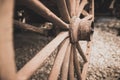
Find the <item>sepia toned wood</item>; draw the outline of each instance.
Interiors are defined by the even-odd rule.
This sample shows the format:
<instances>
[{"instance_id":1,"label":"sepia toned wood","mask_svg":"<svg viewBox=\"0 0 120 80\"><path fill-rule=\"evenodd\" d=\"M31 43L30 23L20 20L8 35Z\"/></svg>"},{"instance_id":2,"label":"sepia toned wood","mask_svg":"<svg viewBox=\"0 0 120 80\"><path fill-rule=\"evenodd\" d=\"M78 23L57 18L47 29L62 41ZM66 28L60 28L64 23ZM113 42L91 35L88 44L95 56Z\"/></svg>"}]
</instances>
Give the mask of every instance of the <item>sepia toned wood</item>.
<instances>
[{"instance_id":1,"label":"sepia toned wood","mask_svg":"<svg viewBox=\"0 0 120 80\"><path fill-rule=\"evenodd\" d=\"M45 18L50 21L54 24L62 28L66 28L64 29L68 28L68 24L67 24L58 17L45 6L38 0L26 0L26 4L23 5L25 5L31 9Z\"/></svg>"},{"instance_id":2,"label":"sepia toned wood","mask_svg":"<svg viewBox=\"0 0 120 80\"><path fill-rule=\"evenodd\" d=\"M82 13L84 16L88 16L89 14L87 11L83 10Z\"/></svg>"},{"instance_id":3,"label":"sepia toned wood","mask_svg":"<svg viewBox=\"0 0 120 80\"><path fill-rule=\"evenodd\" d=\"M71 44L69 44L67 48L67 49L64 59L62 66L61 75L61 80L67 80L68 78L68 73L69 65L70 57L70 53L71 49L70 51L71 47Z\"/></svg>"},{"instance_id":4,"label":"sepia toned wood","mask_svg":"<svg viewBox=\"0 0 120 80\"><path fill-rule=\"evenodd\" d=\"M65 80L67 79L67 75L69 75L69 79L72 80L74 80L74 67L77 74L77 78L80 80L82 75L82 79L85 79L87 69L88 65L87 58L89 58L90 57L86 57L81 48L78 42L76 46L73 46L76 44L74 43L73 42L71 47L70 45L71 50L66 50L68 46L69 42L69 40L66 40L59 52L56 59L53 67L52 70L48 79L51 80L57 80L60 73L61 68L62 70L62 75L61 75L63 80L65 79ZM80 0L61 0L58 1L57 4L58 7L61 15L61 17L63 20L63 21L59 18L46 7L39 1L37 0L33 0L29 1L25 1L29 4L24 4L27 6L31 9L33 10L47 19L54 23L54 24L63 28L67 28L67 30L70 26L67 24L70 21L70 17L72 19L73 17L77 15L78 19L81 13L85 16L83 19L80 20L89 20L93 18L93 10L92 10L91 14L84 10L85 5L88 3L87 0L82 0L80 4ZM18 72L18 76L17 74L19 80L24 79L29 79L29 78L37 68L41 67L42 63L44 62L46 58L50 56L50 55L56 48L60 43L62 43L65 38L68 37L68 32L66 35L59 36L59 37L52 41L44 48L29 62ZM76 48L82 57L85 62L86 62L83 68L82 74L81 76L80 66L79 62L77 58ZM74 26L72 26L73 30L75 34L75 35L71 36L74 37L76 36L76 41L77 39L77 32L76 34L78 27L76 30L73 28L77 28ZM73 22L75 26L76 25L78 26L78 22L77 24L74 20ZM32 63L33 64L36 63L33 68ZM89 52L89 49L87 49L87 52ZM79 21L76 17L75 19ZM60 38L61 36L62 38L61 40ZM69 59L69 55L70 57L70 61ZM69 69L68 69L68 65L69 65ZM71 52L68 54L66 53ZM72 32L71 32L69 33L74 33ZM65 66L66 64L67 66L67 67ZM93 6L91 7L93 8ZM64 22L68 22L66 23ZM84 27L83 25L82 27ZM70 35L69 37L71 37ZM66 56L67 54L68 56ZM68 60L69 62L68 64ZM32 67L30 67L31 65ZM56 42L58 43L55 43ZM69 73L68 71L69 70ZM67 72L64 72L65 71Z\"/></svg>"},{"instance_id":5,"label":"sepia toned wood","mask_svg":"<svg viewBox=\"0 0 120 80\"><path fill-rule=\"evenodd\" d=\"M82 50L80 45L79 42L76 44L76 47L79 53L85 62L87 62L87 59L85 55Z\"/></svg>"},{"instance_id":6,"label":"sepia toned wood","mask_svg":"<svg viewBox=\"0 0 120 80\"><path fill-rule=\"evenodd\" d=\"M79 33L78 34L79 38L78 36L79 40L89 41L90 40L90 36L92 29L91 30L91 25L92 21L90 20L88 20L84 18L80 20L79 27Z\"/></svg>"},{"instance_id":7,"label":"sepia toned wood","mask_svg":"<svg viewBox=\"0 0 120 80\"><path fill-rule=\"evenodd\" d=\"M81 20L88 20L93 18L93 15L89 15L85 17Z\"/></svg>"},{"instance_id":8,"label":"sepia toned wood","mask_svg":"<svg viewBox=\"0 0 120 80\"><path fill-rule=\"evenodd\" d=\"M80 80L82 80L81 73L80 64L79 63L77 54L76 49L76 45L71 46L73 47L74 57L74 61L75 71L77 75L77 79Z\"/></svg>"},{"instance_id":9,"label":"sepia toned wood","mask_svg":"<svg viewBox=\"0 0 120 80\"><path fill-rule=\"evenodd\" d=\"M68 23L69 23L70 19L70 17L66 3L66 1L64 0L57 0L56 2L61 16L62 20Z\"/></svg>"},{"instance_id":10,"label":"sepia toned wood","mask_svg":"<svg viewBox=\"0 0 120 80\"><path fill-rule=\"evenodd\" d=\"M88 41L87 44L87 49L85 54L88 62L87 62L83 65L82 76L82 80L86 80L87 72L90 60L91 45L92 41Z\"/></svg>"},{"instance_id":11,"label":"sepia toned wood","mask_svg":"<svg viewBox=\"0 0 120 80\"><path fill-rule=\"evenodd\" d=\"M94 0L92 0L92 5L91 3L92 9L92 14L93 16L92 21L94 21ZM113 1L114 1L115 0L113 0Z\"/></svg>"},{"instance_id":12,"label":"sepia toned wood","mask_svg":"<svg viewBox=\"0 0 120 80\"><path fill-rule=\"evenodd\" d=\"M111 5L110 3L109 9L114 9L114 5L116 0L112 0Z\"/></svg>"},{"instance_id":13,"label":"sepia toned wood","mask_svg":"<svg viewBox=\"0 0 120 80\"><path fill-rule=\"evenodd\" d=\"M88 41L86 53L84 54L79 43L78 44L78 40L81 40L80 37L89 37L90 27L87 23L87 22L92 21L94 21L94 0L89 0L90 6L89 14L88 12L84 10L85 4L86 6L88 0L60 0L56 1L61 17L61 19L58 17L52 12L44 5L38 0L17 0L15 1L20 1L21 3L34 11L45 18L50 21L57 26L61 28L72 30L73 31L62 32L48 44L39 52L27 63L25 64L23 68L16 73L16 69L15 64L13 46L13 40L12 27L13 19L12 21L13 15L13 6L14 0L9 0L11 1L5 0L2 2L1 0L0 5L1 3L0 8L1 8L0 13L0 25L1 27L0 32L0 36L7 35L5 36L0 38L0 80L28 80L37 69L42 66L45 61L60 44L61 46L61 47L59 51L55 60L55 62L51 71L50 75L48 79L51 80L57 80L59 76L60 73L61 75L61 79L63 80L67 80L69 77L69 80L74 80L75 78L74 73L75 71L77 75L77 79L80 80L85 80L86 78L88 67L90 59L91 41ZM24 29L25 29L40 33L42 34L44 32L43 29L41 29L31 25L22 23L18 21L14 21L14 24ZM82 74L77 54L76 49L77 49L81 57L83 58L84 62L86 62L83 67ZM85 17L81 19L79 18L82 13L84 16ZM84 21L83 25L78 25L82 23ZM79 37L79 33L83 35ZM87 40L87 38L83 39L86 40ZM72 41L68 40L71 39ZM85 22L86 25L84 25ZM82 32L83 29L83 34Z\"/></svg>"},{"instance_id":14,"label":"sepia toned wood","mask_svg":"<svg viewBox=\"0 0 120 80\"><path fill-rule=\"evenodd\" d=\"M68 32L62 32L48 44L39 52L35 55L37 56L35 56L26 64L25 65L21 70L19 70L17 74L18 80L25 80L29 79L32 74L40 67L41 67L43 62L45 61L47 57L49 57L52 53L60 44L61 43L62 43L65 38L68 37Z\"/></svg>"},{"instance_id":15,"label":"sepia toned wood","mask_svg":"<svg viewBox=\"0 0 120 80\"><path fill-rule=\"evenodd\" d=\"M83 10L85 6L88 2L87 0L82 0L82 2L80 3L78 12L77 17L79 17Z\"/></svg>"},{"instance_id":16,"label":"sepia toned wood","mask_svg":"<svg viewBox=\"0 0 120 80\"><path fill-rule=\"evenodd\" d=\"M32 25L20 22L21 21L14 20L14 26L20 28L31 31L36 32L41 34L45 34L45 29L36 27ZM46 30L47 30L47 29L46 28Z\"/></svg>"},{"instance_id":17,"label":"sepia toned wood","mask_svg":"<svg viewBox=\"0 0 120 80\"><path fill-rule=\"evenodd\" d=\"M75 12L75 15L77 15L79 10L79 7L81 0L76 0Z\"/></svg>"},{"instance_id":18,"label":"sepia toned wood","mask_svg":"<svg viewBox=\"0 0 120 80\"><path fill-rule=\"evenodd\" d=\"M74 59L73 54L74 56L73 47L71 46L70 58L69 67L69 71L68 76L69 74L69 80L74 80L74 60L73 62Z\"/></svg>"},{"instance_id":19,"label":"sepia toned wood","mask_svg":"<svg viewBox=\"0 0 120 80\"><path fill-rule=\"evenodd\" d=\"M75 12L76 4L76 0L66 0L66 2L70 16L72 18L74 15L75 17Z\"/></svg>"},{"instance_id":20,"label":"sepia toned wood","mask_svg":"<svg viewBox=\"0 0 120 80\"><path fill-rule=\"evenodd\" d=\"M12 26L13 20L13 12L14 0L1 0L0 3L0 80L17 80L16 77L16 71L14 54L13 41L13 30Z\"/></svg>"},{"instance_id":21,"label":"sepia toned wood","mask_svg":"<svg viewBox=\"0 0 120 80\"><path fill-rule=\"evenodd\" d=\"M58 53L57 58L56 56L55 62L52 69L49 77L48 80L57 80L60 72L63 61L65 56L66 50L69 44L69 39L66 39Z\"/></svg>"},{"instance_id":22,"label":"sepia toned wood","mask_svg":"<svg viewBox=\"0 0 120 80\"><path fill-rule=\"evenodd\" d=\"M71 20L70 24L69 25L70 29L69 27L70 34L68 35L70 35L70 39L71 43L76 43L77 42L79 37L78 34L79 23L80 19L78 18L74 18L74 16Z\"/></svg>"},{"instance_id":23,"label":"sepia toned wood","mask_svg":"<svg viewBox=\"0 0 120 80\"><path fill-rule=\"evenodd\" d=\"M91 21L94 21L94 0L90 0L90 5L89 14L92 15ZM89 16L88 14L87 16Z\"/></svg>"}]
</instances>

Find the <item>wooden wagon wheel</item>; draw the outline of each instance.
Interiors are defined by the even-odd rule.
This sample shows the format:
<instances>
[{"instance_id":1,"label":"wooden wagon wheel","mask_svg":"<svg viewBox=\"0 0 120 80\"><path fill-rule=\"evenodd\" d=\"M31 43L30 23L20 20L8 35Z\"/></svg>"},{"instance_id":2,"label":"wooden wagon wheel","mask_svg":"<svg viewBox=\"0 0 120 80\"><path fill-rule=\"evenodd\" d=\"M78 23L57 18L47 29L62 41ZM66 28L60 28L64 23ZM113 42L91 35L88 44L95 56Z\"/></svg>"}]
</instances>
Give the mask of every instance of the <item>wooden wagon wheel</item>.
<instances>
[{"instance_id":1,"label":"wooden wagon wheel","mask_svg":"<svg viewBox=\"0 0 120 80\"><path fill-rule=\"evenodd\" d=\"M78 80L85 80L87 72L87 68L88 68L90 54L91 36L94 18L94 0L57 0L56 2L58 7L60 11L61 18L58 17L53 13L38 0L23 0L25 5L33 10L42 16L50 21L54 24L61 28L63 28L67 30L66 32L61 32L60 35L59 33L55 39L54 39L47 45L32 59L20 70L18 71L17 76L19 80L25 80L29 79L32 74L40 67L41 67L46 58L50 56L55 49L60 45L61 45L61 47L58 53L54 64L50 74L48 80L57 80L60 73L61 77L61 80L68 80L66 79L74 80L75 76L73 75L76 74ZM86 53L83 53L81 46L79 43L80 39L81 40L87 41L87 46ZM81 56L84 61L84 64L82 69L79 62L80 62L78 59L78 55ZM84 8L88 6L89 9L87 10ZM34 63L34 67L33 65ZM61 70L61 74L60 72Z\"/></svg>"}]
</instances>

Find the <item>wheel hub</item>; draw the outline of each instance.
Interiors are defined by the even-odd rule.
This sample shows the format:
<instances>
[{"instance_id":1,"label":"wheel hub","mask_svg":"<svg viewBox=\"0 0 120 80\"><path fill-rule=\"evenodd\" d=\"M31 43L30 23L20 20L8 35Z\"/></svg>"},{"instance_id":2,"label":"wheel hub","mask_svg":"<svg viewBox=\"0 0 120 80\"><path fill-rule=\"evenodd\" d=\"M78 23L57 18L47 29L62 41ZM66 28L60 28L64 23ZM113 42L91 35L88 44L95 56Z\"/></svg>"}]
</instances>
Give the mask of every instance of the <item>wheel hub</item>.
<instances>
[{"instance_id":1,"label":"wheel hub","mask_svg":"<svg viewBox=\"0 0 120 80\"><path fill-rule=\"evenodd\" d=\"M71 43L75 43L80 40L85 40L90 41L90 36L92 31L91 24L92 22L89 20L83 20L79 18L73 17L70 22L69 27L69 31L70 39Z\"/></svg>"}]
</instances>

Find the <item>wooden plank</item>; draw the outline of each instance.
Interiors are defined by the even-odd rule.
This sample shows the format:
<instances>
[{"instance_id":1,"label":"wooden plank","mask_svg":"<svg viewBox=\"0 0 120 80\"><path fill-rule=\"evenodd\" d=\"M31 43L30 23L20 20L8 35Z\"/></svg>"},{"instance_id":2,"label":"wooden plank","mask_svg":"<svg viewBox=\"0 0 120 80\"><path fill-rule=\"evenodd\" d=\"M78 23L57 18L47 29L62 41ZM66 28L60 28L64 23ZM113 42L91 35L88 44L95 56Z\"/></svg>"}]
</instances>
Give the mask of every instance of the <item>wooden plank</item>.
<instances>
[{"instance_id":1,"label":"wooden plank","mask_svg":"<svg viewBox=\"0 0 120 80\"><path fill-rule=\"evenodd\" d=\"M56 2L61 16L62 20L68 23L69 23L70 19L70 17L66 3L66 1L64 0L57 0Z\"/></svg>"},{"instance_id":2,"label":"wooden plank","mask_svg":"<svg viewBox=\"0 0 120 80\"><path fill-rule=\"evenodd\" d=\"M80 65L78 59L76 49L76 45L73 45L74 58L74 61L75 71L77 75L77 79L80 80L82 80L81 73Z\"/></svg>"},{"instance_id":3,"label":"wooden plank","mask_svg":"<svg viewBox=\"0 0 120 80\"><path fill-rule=\"evenodd\" d=\"M75 17L75 9L76 5L75 7L76 3L76 0L66 0L66 2L70 16L72 18L74 15Z\"/></svg>"},{"instance_id":4,"label":"wooden plank","mask_svg":"<svg viewBox=\"0 0 120 80\"><path fill-rule=\"evenodd\" d=\"M13 9L14 4L14 0L0 0L0 80L16 80L16 70L15 63L13 43L13 28L12 24L13 20L12 21L13 17L13 11L14 7Z\"/></svg>"},{"instance_id":5,"label":"wooden plank","mask_svg":"<svg viewBox=\"0 0 120 80\"><path fill-rule=\"evenodd\" d=\"M48 80L57 80L60 72L63 61L65 56L66 50L69 44L69 39L66 39L64 43L63 43L61 48L60 51L59 51L55 61L54 65L52 69Z\"/></svg>"},{"instance_id":6,"label":"wooden plank","mask_svg":"<svg viewBox=\"0 0 120 80\"><path fill-rule=\"evenodd\" d=\"M68 72L69 66L70 54L71 44L69 44L66 52L62 66L61 75L61 80L67 80L68 78Z\"/></svg>"},{"instance_id":7,"label":"wooden plank","mask_svg":"<svg viewBox=\"0 0 120 80\"><path fill-rule=\"evenodd\" d=\"M69 71L68 76L69 74L69 80L74 80L74 61L73 63L74 58L73 55L74 55L73 51L73 47L71 45L71 48L70 58L69 67Z\"/></svg>"},{"instance_id":8,"label":"wooden plank","mask_svg":"<svg viewBox=\"0 0 120 80\"><path fill-rule=\"evenodd\" d=\"M24 2L24 6L25 5L36 12L37 13L44 17L48 20L52 22L54 24L60 27L64 28L68 28L68 24L67 24L64 22L52 12L38 0L26 0L26 5Z\"/></svg>"},{"instance_id":9,"label":"wooden plank","mask_svg":"<svg viewBox=\"0 0 120 80\"><path fill-rule=\"evenodd\" d=\"M93 42L89 41L87 44L87 47L86 54L85 54L87 58L88 62L85 63L83 67L82 74L82 80L86 80L87 72L90 60L90 56L91 48L91 43Z\"/></svg>"},{"instance_id":10,"label":"wooden plank","mask_svg":"<svg viewBox=\"0 0 120 80\"><path fill-rule=\"evenodd\" d=\"M82 1L79 6L79 10L77 16L78 17L79 17L83 10L86 4L88 3L87 0L82 0Z\"/></svg>"},{"instance_id":11,"label":"wooden plank","mask_svg":"<svg viewBox=\"0 0 120 80\"><path fill-rule=\"evenodd\" d=\"M46 59L46 58L50 56L51 54L59 45L67 36L68 38L68 32L61 32L59 35L48 44L39 52L38 51L37 55L34 56L36 57L34 57L26 64L25 65L20 71L19 70L17 74L18 80L25 80L29 79L32 74L40 67L42 66L42 64Z\"/></svg>"}]
</instances>

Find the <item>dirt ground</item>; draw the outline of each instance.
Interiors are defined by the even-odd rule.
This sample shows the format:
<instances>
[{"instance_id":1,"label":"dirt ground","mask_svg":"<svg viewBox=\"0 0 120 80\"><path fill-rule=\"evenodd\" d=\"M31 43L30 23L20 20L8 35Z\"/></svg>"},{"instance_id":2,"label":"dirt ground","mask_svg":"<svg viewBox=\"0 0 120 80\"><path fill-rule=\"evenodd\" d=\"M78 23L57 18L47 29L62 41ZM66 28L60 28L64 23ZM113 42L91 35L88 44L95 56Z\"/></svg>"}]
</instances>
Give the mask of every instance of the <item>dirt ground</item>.
<instances>
[{"instance_id":1,"label":"dirt ground","mask_svg":"<svg viewBox=\"0 0 120 80\"><path fill-rule=\"evenodd\" d=\"M93 38L92 50L91 54L90 63L88 71L87 80L120 80L120 20L117 19L112 17L97 17L95 23L95 30ZM27 31L23 31L23 30L19 32L15 32L14 36L15 54L17 69L18 70L22 67L23 67L26 62L28 61L48 43L54 38L52 37L46 37L39 34ZM54 52L43 66L42 68L38 69L30 79L31 80L47 80L47 78L49 75L51 68L52 64L53 65L55 54L54 56Z\"/></svg>"},{"instance_id":2,"label":"dirt ground","mask_svg":"<svg viewBox=\"0 0 120 80\"><path fill-rule=\"evenodd\" d=\"M93 41L91 56L90 66L89 67L87 80L120 80L120 38L119 33L120 25L120 21L115 19L116 18L104 18L106 19L102 18L102 19L100 18L96 21L95 26L96 26Z\"/></svg>"}]
</instances>

